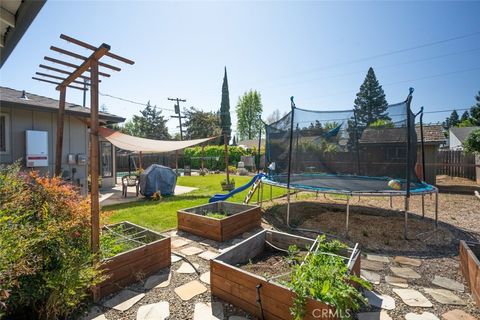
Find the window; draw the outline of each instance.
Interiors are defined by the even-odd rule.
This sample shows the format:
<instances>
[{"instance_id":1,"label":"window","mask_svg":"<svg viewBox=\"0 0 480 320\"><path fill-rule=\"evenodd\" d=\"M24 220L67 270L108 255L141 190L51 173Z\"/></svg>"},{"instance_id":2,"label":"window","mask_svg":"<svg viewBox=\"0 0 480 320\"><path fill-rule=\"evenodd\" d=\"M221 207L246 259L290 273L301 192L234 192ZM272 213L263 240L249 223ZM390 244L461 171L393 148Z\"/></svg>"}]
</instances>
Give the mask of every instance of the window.
<instances>
[{"instance_id":1,"label":"window","mask_svg":"<svg viewBox=\"0 0 480 320\"><path fill-rule=\"evenodd\" d=\"M8 114L2 113L0 115L0 154L8 154L10 151L10 118Z\"/></svg>"},{"instance_id":2,"label":"window","mask_svg":"<svg viewBox=\"0 0 480 320\"><path fill-rule=\"evenodd\" d=\"M102 141L100 144L101 156L100 161L101 173L102 177L108 178L113 176L113 147L111 143L110 142Z\"/></svg>"}]
</instances>

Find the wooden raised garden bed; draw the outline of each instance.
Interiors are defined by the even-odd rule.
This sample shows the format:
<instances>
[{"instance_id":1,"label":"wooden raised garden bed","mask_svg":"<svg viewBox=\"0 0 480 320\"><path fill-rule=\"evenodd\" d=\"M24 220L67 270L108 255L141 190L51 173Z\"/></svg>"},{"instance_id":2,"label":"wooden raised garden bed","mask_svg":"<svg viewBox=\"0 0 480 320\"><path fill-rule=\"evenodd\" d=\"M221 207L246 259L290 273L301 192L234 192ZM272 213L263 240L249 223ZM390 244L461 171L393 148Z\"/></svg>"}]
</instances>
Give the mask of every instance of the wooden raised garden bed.
<instances>
[{"instance_id":1,"label":"wooden raised garden bed","mask_svg":"<svg viewBox=\"0 0 480 320\"><path fill-rule=\"evenodd\" d=\"M101 246L106 242L110 243L109 247L115 247L118 251L118 246L122 246L122 248L128 248L128 250L104 259L101 267L109 278L98 285L97 290L98 299L123 288L157 272L161 269L171 265L171 241L170 237L164 237L158 233L126 221L104 227L102 231Z\"/></svg>"},{"instance_id":2,"label":"wooden raised garden bed","mask_svg":"<svg viewBox=\"0 0 480 320\"><path fill-rule=\"evenodd\" d=\"M467 282L470 289L472 295L478 306L480 307L480 243L476 243L468 242L462 240L460 243L460 267L463 274Z\"/></svg>"},{"instance_id":3,"label":"wooden raised garden bed","mask_svg":"<svg viewBox=\"0 0 480 320\"><path fill-rule=\"evenodd\" d=\"M178 230L182 230L200 236L218 241L224 241L232 238L238 235L261 225L261 209L257 206L220 201L190 208L178 210L177 214L178 220ZM216 217L210 217L217 215Z\"/></svg>"},{"instance_id":4,"label":"wooden raised garden bed","mask_svg":"<svg viewBox=\"0 0 480 320\"><path fill-rule=\"evenodd\" d=\"M211 290L212 294L228 302L233 304L254 315L261 318L263 313L264 319L293 319L290 309L297 295L287 287L277 282L278 277L271 277L258 268L255 273L244 270L252 270L256 268L256 259L260 256L265 256L265 252L271 250L272 246L282 249L287 249L291 245L295 245L299 248L304 248L313 244L314 240L290 234L269 230L263 230L221 254L215 259L210 261L211 277ZM318 300L308 298L305 307L305 315L303 319L336 319L334 307ZM349 249L344 253L352 258L349 264L349 272L356 275L360 275L360 251ZM273 265L272 269L279 268L279 264L267 259L267 263ZM264 274L268 279L258 274ZM259 297L262 304L260 308Z\"/></svg>"}]
</instances>

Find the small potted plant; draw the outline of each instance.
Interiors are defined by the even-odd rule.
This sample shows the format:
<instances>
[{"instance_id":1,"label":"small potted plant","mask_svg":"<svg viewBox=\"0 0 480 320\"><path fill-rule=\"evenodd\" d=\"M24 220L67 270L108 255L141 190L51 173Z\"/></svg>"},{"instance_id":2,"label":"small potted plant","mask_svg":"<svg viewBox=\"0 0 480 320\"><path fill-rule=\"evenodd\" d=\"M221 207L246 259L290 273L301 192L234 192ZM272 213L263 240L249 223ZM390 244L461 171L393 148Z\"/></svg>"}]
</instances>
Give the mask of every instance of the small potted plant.
<instances>
[{"instance_id":1,"label":"small potted plant","mask_svg":"<svg viewBox=\"0 0 480 320\"><path fill-rule=\"evenodd\" d=\"M235 189L235 182L233 178L228 179L230 180L224 179L221 182L221 184L222 190L226 191L230 191L234 189Z\"/></svg>"}]
</instances>

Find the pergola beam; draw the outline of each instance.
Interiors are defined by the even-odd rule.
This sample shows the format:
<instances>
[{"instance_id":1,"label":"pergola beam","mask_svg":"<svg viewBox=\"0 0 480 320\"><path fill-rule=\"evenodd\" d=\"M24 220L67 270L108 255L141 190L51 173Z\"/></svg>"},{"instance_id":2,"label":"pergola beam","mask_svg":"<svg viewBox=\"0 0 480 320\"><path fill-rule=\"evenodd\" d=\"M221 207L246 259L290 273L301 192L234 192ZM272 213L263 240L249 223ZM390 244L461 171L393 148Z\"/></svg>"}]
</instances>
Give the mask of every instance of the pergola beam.
<instances>
[{"instance_id":1,"label":"pergola beam","mask_svg":"<svg viewBox=\"0 0 480 320\"><path fill-rule=\"evenodd\" d=\"M72 43L88 49L93 50L93 51L97 49L96 47L89 44L73 38L63 34L61 34L60 37L62 39ZM135 62L131 60L120 56L110 52L107 52L105 55L112 58L128 64L133 65L134 63Z\"/></svg>"},{"instance_id":2,"label":"pergola beam","mask_svg":"<svg viewBox=\"0 0 480 320\"><path fill-rule=\"evenodd\" d=\"M103 44L99 46L97 50L94 51L90 57L86 60L63 81L61 85L68 85L78 77L88 70L90 68L90 64L92 60L96 60L97 61L102 57L110 50L110 46L104 43ZM57 86L56 90L59 90L60 86ZM92 82L92 84L95 79L93 79L91 74ZM97 71L97 75L99 74Z\"/></svg>"},{"instance_id":3,"label":"pergola beam","mask_svg":"<svg viewBox=\"0 0 480 320\"><path fill-rule=\"evenodd\" d=\"M50 49L53 51L70 56L77 59L83 60L87 60L88 58L79 54L63 49L59 48L55 46L51 46ZM120 71L122 70L118 67L108 64L102 62L98 62L98 65L103 67L108 68L115 71Z\"/></svg>"},{"instance_id":4,"label":"pergola beam","mask_svg":"<svg viewBox=\"0 0 480 320\"><path fill-rule=\"evenodd\" d=\"M51 62L59 64L76 69L80 67L81 66L77 65L67 62L53 58L46 56L45 55L44 59ZM112 75L103 72L99 72L99 75L106 77L110 77ZM71 74L71 72L68 73Z\"/></svg>"},{"instance_id":5,"label":"pergola beam","mask_svg":"<svg viewBox=\"0 0 480 320\"><path fill-rule=\"evenodd\" d=\"M39 67L48 70L64 74L68 74L68 76L71 72L64 70L52 67L46 65L40 64ZM81 78L86 80L90 80L90 77L81 75L83 76L78 76ZM98 81L101 82L101 80Z\"/></svg>"},{"instance_id":6,"label":"pergola beam","mask_svg":"<svg viewBox=\"0 0 480 320\"><path fill-rule=\"evenodd\" d=\"M47 77L63 81L66 79L62 77L49 74L40 72L36 72L36 74L40 76ZM73 83L81 84L89 86L91 84L83 82L82 81L74 80Z\"/></svg>"},{"instance_id":7,"label":"pergola beam","mask_svg":"<svg viewBox=\"0 0 480 320\"><path fill-rule=\"evenodd\" d=\"M32 77L32 79L45 82L48 83L54 84L60 86L63 84L56 82L40 78L36 77ZM67 87L83 91L87 90L85 88L72 85L67 85Z\"/></svg>"}]
</instances>

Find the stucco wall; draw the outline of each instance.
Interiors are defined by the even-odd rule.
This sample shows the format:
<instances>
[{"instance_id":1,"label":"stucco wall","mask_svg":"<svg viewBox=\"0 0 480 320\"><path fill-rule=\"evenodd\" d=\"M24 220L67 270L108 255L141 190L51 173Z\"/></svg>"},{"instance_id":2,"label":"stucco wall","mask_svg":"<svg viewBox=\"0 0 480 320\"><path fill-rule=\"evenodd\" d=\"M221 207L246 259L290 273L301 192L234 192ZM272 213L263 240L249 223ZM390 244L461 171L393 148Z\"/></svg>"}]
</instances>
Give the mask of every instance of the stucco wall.
<instances>
[{"instance_id":1,"label":"stucco wall","mask_svg":"<svg viewBox=\"0 0 480 320\"><path fill-rule=\"evenodd\" d=\"M37 111L29 109L16 108L12 108L7 105L2 104L0 112L8 114L10 119L10 149L9 154L0 154L0 163L4 164L8 164L22 158L21 165L25 166L26 147L25 132L27 130L48 131L48 167L38 167L39 172L52 174L54 171L55 155L57 114L53 112ZM74 177L74 182L79 183L85 195L87 191L87 165L67 165L67 153L88 155L88 135L87 126L75 116L65 115L62 163L62 171L68 171L71 177L73 168L77 168Z\"/></svg>"}]
</instances>

